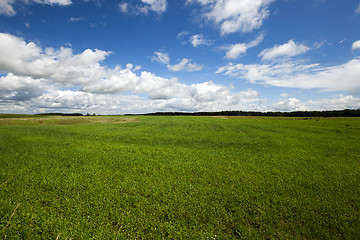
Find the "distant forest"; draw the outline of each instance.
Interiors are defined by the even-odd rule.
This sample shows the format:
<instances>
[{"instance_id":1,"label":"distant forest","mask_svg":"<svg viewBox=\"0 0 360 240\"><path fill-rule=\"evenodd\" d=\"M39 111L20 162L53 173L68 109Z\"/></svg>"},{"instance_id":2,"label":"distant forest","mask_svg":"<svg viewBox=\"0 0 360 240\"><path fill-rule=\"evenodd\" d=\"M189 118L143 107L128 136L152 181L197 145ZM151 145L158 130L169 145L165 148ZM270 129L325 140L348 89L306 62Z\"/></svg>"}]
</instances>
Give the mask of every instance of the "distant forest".
<instances>
[{"instance_id":1,"label":"distant forest","mask_svg":"<svg viewBox=\"0 0 360 240\"><path fill-rule=\"evenodd\" d=\"M266 116L275 117L279 116L280 117L360 117L360 109L354 110L348 109L343 110L321 111L305 111L283 112L267 112L245 111L230 111L208 112L160 112L141 114L125 114L125 116L149 115L168 116ZM97 114L93 114L69 113L41 113L35 115L43 115L66 116L94 116Z\"/></svg>"}]
</instances>

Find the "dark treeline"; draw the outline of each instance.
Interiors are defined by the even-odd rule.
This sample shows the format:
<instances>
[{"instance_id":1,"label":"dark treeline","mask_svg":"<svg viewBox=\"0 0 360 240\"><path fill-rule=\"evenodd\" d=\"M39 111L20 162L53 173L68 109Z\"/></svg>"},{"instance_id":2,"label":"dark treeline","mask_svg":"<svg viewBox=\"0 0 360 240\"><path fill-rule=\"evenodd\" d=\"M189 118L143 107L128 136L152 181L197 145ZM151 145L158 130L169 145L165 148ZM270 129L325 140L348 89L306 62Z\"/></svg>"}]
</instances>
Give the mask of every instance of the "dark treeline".
<instances>
[{"instance_id":1,"label":"dark treeline","mask_svg":"<svg viewBox=\"0 0 360 240\"><path fill-rule=\"evenodd\" d=\"M174 116L266 116L277 117L275 116L284 117L360 117L360 109L354 110L347 109L345 110L321 111L305 111L283 112L266 112L244 111L231 111L209 112L195 112L191 113L187 112L163 112L149 113L144 115L151 115ZM127 114L130 115L132 114Z\"/></svg>"}]
</instances>

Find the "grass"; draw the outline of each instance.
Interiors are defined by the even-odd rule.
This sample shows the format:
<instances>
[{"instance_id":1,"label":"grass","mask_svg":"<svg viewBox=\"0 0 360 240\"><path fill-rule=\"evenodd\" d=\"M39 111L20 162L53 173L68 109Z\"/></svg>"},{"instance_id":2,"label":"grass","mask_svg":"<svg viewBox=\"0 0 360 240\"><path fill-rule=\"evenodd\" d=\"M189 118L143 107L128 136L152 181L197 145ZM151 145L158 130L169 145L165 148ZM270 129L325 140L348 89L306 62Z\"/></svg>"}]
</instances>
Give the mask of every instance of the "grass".
<instances>
[{"instance_id":1,"label":"grass","mask_svg":"<svg viewBox=\"0 0 360 240\"><path fill-rule=\"evenodd\" d=\"M172 117L150 116L126 117L42 117L34 119L27 116L20 118L4 118L0 120L0 238L11 239L249 239L358 239L360 230L360 118L322 118L306 119L300 118Z\"/></svg>"}]
</instances>

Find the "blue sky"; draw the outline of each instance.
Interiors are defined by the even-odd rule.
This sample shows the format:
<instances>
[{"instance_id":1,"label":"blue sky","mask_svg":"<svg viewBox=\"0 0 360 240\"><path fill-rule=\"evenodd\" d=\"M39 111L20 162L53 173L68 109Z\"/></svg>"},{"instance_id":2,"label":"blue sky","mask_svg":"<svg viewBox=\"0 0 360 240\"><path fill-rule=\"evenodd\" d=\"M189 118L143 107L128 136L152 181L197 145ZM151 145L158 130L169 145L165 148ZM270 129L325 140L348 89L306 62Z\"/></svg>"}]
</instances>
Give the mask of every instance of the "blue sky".
<instances>
[{"instance_id":1,"label":"blue sky","mask_svg":"<svg viewBox=\"0 0 360 240\"><path fill-rule=\"evenodd\" d=\"M285 111L351 109L360 109L360 0L120 0L116 1L92 0L0 0L0 112L19 113L62 112L74 112L104 114L141 113L163 111L212 111L233 110L256 111Z\"/></svg>"}]
</instances>

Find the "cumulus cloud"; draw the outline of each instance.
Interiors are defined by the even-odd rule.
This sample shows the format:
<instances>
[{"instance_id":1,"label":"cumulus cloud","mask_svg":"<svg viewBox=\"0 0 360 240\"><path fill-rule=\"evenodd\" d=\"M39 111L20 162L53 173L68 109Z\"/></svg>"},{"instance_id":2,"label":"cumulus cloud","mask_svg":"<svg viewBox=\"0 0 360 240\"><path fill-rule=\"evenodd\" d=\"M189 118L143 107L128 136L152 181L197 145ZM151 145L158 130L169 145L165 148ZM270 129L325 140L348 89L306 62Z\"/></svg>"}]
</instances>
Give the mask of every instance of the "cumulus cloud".
<instances>
[{"instance_id":1,"label":"cumulus cloud","mask_svg":"<svg viewBox=\"0 0 360 240\"><path fill-rule=\"evenodd\" d=\"M327 67L323 67L318 64L307 64L302 61L275 61L268 64L231 64L218 68L217 73L220 73L241 79L247 80L251 83L261 84L279 87L307 89L319 89L323 91L342 91L360 93L360 59L352 59L352 60L343 64Z\"/></svg>"},{"instance_id":2,"label":"cumulus cloud","mask_svg":"<svg viewBox=\"0 0 360 240\"><path fill-rule=\"evenodd\" d=\"M70 0L32 0L35 2L40 4L44 4L53 5L55 4L63 6L71 5L72 3L72 1Z\"/></svg>"},{"instance_id":3,"label":"cumulus cloud","mask_svg":"<svg viewBox=\"0 0 360 240\"><path fill-rule=\"evenodd\" d=\"M249 48L255 47L260 44L263 40L265 35L261 34L254 40L248 43L240 43L228 46L229 47L222 47L227 50L225 58L230 59L235 59L242 55L244 55Z\"/></svg>"},{"instance_id":4,"label":"cumulus cloud","mask_svg":"<svg viewBox=\"0 0 360 240\"><path fill-rule=\"evenodd\" d=\"M187 58L183 58L180 62L174 65L171 65L170 62L170 58L168 54L163 52L155 51L154 54L151 59L152 61L156 61L162 64L168 65L167 66L167 68L171 71L177 72L182 70L190 72L197 71L199 71L203 69L203 66L195 63L191 63L192 60Z\"/></svg>"},{"instance_id":5,"label":"cumulus cloud","mask_svg":"<svg viewBox=\"0 0 360 240\"><path fill-rule=\"evenodd\" d=\"M177 39L182 40L183 40L184 37L190 34L189 33L188 31L183 31L177 34Z\"/></svg>"},{"instance_id":6,"label":"cumulus cloud","mask_svg":"<svg viewBox=\"0 0 360 240\"><path fill-rule=\"evenodd\" d=\"M194 46L192 47L197 47L201 45L211 45L213 41L212 40L204 39L206 38L202 35L204 34L197 34L190 37L190 43Z\"/></svg>"},{"instance_id":7,"label":"cumulus cloud","mask_svg":"<svg viewBox=\"0 0 360 240\"><path fill-rule=\"evenodd\" d=\"M164 78L147 71L138 72L141 68L128 63L125 68L118 66L109 68L100 64L110 53L105 51L88 49L78 54L74 54L70 48L63 48L58 49L48 48L44 49L32 42L27 42L20 38L9 34L0 34L0 51L4 54L0 54L0 72L5 73L5 76L0 77L0 111L13 112L38 112L51 111L74 112L95 112L105 114L134 113L142 113L150 111L200 111L209 110L209 111L244 108L250 104L254 104L258 101L257 92L250 89L238 92L233 92L231 87L209 81L189 85L180 83L176 78ZM161 63L166 64L174 71L182 70L193 71L199 68L196 64L192 64L188 58L175 65L169 65L170 59L166 53L157 52L156 55Z\"/></svg>"},{"instance_id":8,"label":"cumulus cloud","mask_svg":"<svg viewBox=\"0 0 360 240\"><path fill-rule=\"evenodd\" d=\"M314 42L313 45L314 48L317 49L318 49L324 46L327 42L327 40L325 40L318 42ZM342 43L342 41L338 42L341 43Z\"/></svg>"},{"instance_id":9,"label":"cumulus cloud","mask_svg":"<svg viewBox=\"0 0 360 240\"><path fill-rule=\"evenodd\" d=\"M193 45L192 46L196 48L197 47L202 45L206 45L208 46L213 44L214 42L214 40L206 39L204 35L202 34L196 34L189 37L190 38L186 37L190 34L188 31L184 31L177 34L177 39L183 44L189 43Z\"/></svg>"},{"instance_id":10,"label":"cumulus cloud","mask_svg":"<svg viewBox=\"0 0 360 240\"><path fill-rule=\"evenodd\" d=\"M202 5L205 5L210 3L214 3L216 1L214 0L187 0L186 2L186 6L188 4L194 3L198 3Z\"/></svg>"},{"instance_id":11,"label":"cumulus cloud","mask_svg":"<svg viewBox=\"0 0 360 240\"><path fill-rule=\"evenodd\" d=\"M93 93L78 91L62 90L51 90L37 98L24 102L20 102L4 105L0 100L0 111L13 112L22 112L26 113L33 112L52 112L56 111L67 112L79 112L83 113L90 112L105 114L134 113L141 113L163 111L212 111L242 109L253 109L257 107L259 101L256 91L250 89L232 94L228 88L210 82L206 82L201 84L187 85L181 85L181 91L175 96L171 98L156 98L150 99L134 95L109 94Z\"/></svg>"},{"instance_id":12,"label":"cumulus cloud","mask_svg":"<svg viewBox=\"0 0 360 240\"><path fill-rule=\"evenodd\" d=\"M360 2L355 9L355 13L360 14Z\"/></svg>"},{"instance_id":13,"label":"cumulus cloud","mask_svg":"<svg viewBox=\"0 0 360 240\"><path fill-rule=\"evenodd\" d=\"M13 16L17 13L16 12L13 7L12 4L16 1L14 0L3 0L1 1L0 2L0 14L2 15Z\"/></svg>"},{"instance_id":14,"label":"cumulus cloud","mask_svg":"<svg viewBox=\"0 0 360 240\"><path fill-rule=\"evenodd\" d=\"M300 111L305 110L301 105L299 100L293 97L285 100L281 100L273 104L272 103L272 108L276 111Z\"/></svg>"},{"instance_id":15,"label":"cumulus cloud","mask_svg":"<svg viewBox=\"0 0 360 240\"><path fill-rule=\"evenodd\" d=\"M161 51L156 51L155 50L154 55L151 59L152 61L156 61L163 64L169 64L170 62L170 58L168 54L169 53L159 52Z\"/></svg>"},{"instance_id":16,"label":"cumulus cloud","mask_svg":"<svg viewBox=\"0 0 360 240\"><path fill-rule=\"evenodd\" d=\"M151 11L160 14L166 11L167 5L167 0L136 0L135 3L122 2L118 4L118 6L121 12L125 13L129 13L140 14L140 13L147 14Z\"/></svg>"},{"instance_id":17,"label":"cumulus cloud","mask_svg":"<svg viewBox=\"0 0 360 240\"><path fill-rule=\"evenodd\" d=\"M360 49L360 40L356 41L352 44L352 50Z\"/></svg>"},{"instance_id":18,"label":"cumulus cloud","mask_svg":"<svg viewBox=\"0 0 360 240\"><path fill-rule=\"evenodd\" d=\"M37 79L33 79L30 77L26 77L16 76L10 73L5 76L0 77L0 100L9 100L24 101L29 100L33 98L41 96L47 88L41 80Z\"/></svg>"},{"instance_id":19,"label":"cumulus cloud","mask_svg":"<svg viewBox=\"0 0 360 240\"><path fill-rule=\"evenodd\" d=\"M35 112L52 112L56 111L63 112L78 112L82 113L89 112L94 112L104 114L135 113L142 113L146 112L146 107L150 106L150 102L135 95L120 95L100 94L96 94L78 91L73 91L67 90L63 91L57 90L50 91L37 98L33 99L28 102L17 104L21 106L25 106Z\"/></svg>"},{"instance_id":20,"label":"cumulus cloud","mask_svg":"<svg viewBox=\"0 0 360 240\"><path fill-rule=\"evenodd\" d=\"M35 79L45 78L53 80L55 82L63 83L65 86L74 85L82 83L94 81L98 79L106 72L105 68L101 66L99 62L105 59L110 53L105 51L88 49L80 54L74 55L71 50L73 49L61 47L60 49L56 50L52 48L47 48L44 50L32 42L27 43L22 39L9 34L0 33L0 52L2 53L0 57L0 72L10 72L16 75L29 76Z\"/></svg>"},{"instance_id":21,"label":"cumulus cloud","mask_svg":"<svg viewBox=\"0 0 360 240\"><path fill-rule=\"evenodd\" d=\"M0 111L13 112L52 112L56 111L67 112L94 112L102 114L137 113L141 113L161 111L214 111L240 109L245 109L252 110L258 106L259 99L257 97L258 93L250 89L238 92L232 93L228 87L210 82L204 82L204 83L188 85L178 83L174 86L163 89L157 89L159 94L164 91L168 91L172 89L176 89L171 98L153 96L148 98L132 94L125 95L121 94L96 93L80 91L62 90L50 90L38 97L27 101L18 101L5 104L0 100Z\"/></svg>"},{"instance_id":22,"label":"cumulus cloud","mask_svg":"<svg viewBox=\"0 0 360 240\"><path fill-rule=\"evenodd\" d=\"M183 58L180 62L174 65L167 65L168 69L175 72L184 70L190 72L203 70L203 66L195 63L191 63L191 59Z\"/></svg>"},{"instance_id":23,"label":"cumulus cloud","mask_svg":"<svg viewBox=\"0 0 360 240\"><path fill-rule=\"evenodd\" d=\"M83 20L83 17L71 17L67 20L70 22L78 22Z\"/></svg>"},{"instance_id":24,"label":"cumulus cloud","mask_svg":"<svg viewBox=\"0 0 360 240\"><path fill-rule=\"evenodd\" d=\"M262 51L259 55L259 57L262 57L262 60L269 60L281 57L292 57L303 54L310 50L310 48L302 44L299 44L293 41L294 40L289 40L289 42L285 44L281 45L277 45L272 48L266 49Z\"/></svg>"},{"instance_id":25,"label":"cumulus cloud","mask_svg":"<svg viewBox=\"0 0 360 240\"><path fill-rule=\"evenodd\" d=\"M118 5L118 6L123 13L127 13L128 11L128 3L121 3L119 4Z\"/></svg>"},{"instance_id":26,"label":"cumulus cloud","mask_svg":"<svg viewBox=\"0 0 360 240\"><path fill-rule=\"evenodd\" d=\"M197 3L203 6L203 17L204 17L219 26L222 35L238 32L250 32L262 26L263 22L269 15L269 11L268 9L270 4L276 0L188 0L185 4Z\"/></svg>"},{"instance_id":27,"label":"cumulus cloud","mask_svg":"<svg viewBox=\"0 0 360 240\"><path fill-rule=\"evenodd\" d=\"M146 13L150 10L155 12L159 14L165 12L166 10L167 4L167 0L140 0L146 5L140 9Z\"/></svg>"},{"instance_id":28,"label":"cumulus cloud","mask_svg":"<svg viewBox=\"0 0 360 240\"><path fill-rule=\"evenodd\" d=\"M287 99L282 99L275 103L266 104L266 100L259 98L258 92L252 89L233 91L232 87L210 81L193 84L183 84L175 78L165 78L148 71L140 71L140 67L128 63L125 67L117 66L112 68L102 65L102 61L111 53L105 51L88 49L78 54L74 54L71 48L42 48L38 45L9 34L0 34L0 72L5 73L0 78L0 112L19 113L54 112L91 112L102 114L138 113L161 111L203 111L240 110L259 111L282 110L312 110L354 108L359 108L359 98L349 95L336 95L329 99L312 100L302 102L294 97ZM265 65L229 65L217 70L221 73L249 79L255 83L259 83L277 86L308 88L316 87L325 90L340 90L359 89L360 60L356 59L342 65L330 67L322 67L318 64L309 65L303 62L273 63ZM159 62L178 69L195 68L190 62L181 60L177 65L170 65L170 58L167 53L157 52L154 57L159 56Z\"/></svg>"},{"instance_id":29,"label":"cumulus cloud","mask_svg":"<svg viewBox=\"0 0 360 240\"><path fill-rule=\"evenodd\" d=\"M137 68L134 68L132 64L128 64L126 68L122 69L119 67L113 70L108 76L97 81L92 83L86 84L81 88L81 91L94 93L101 94L113 94L125 92L142 93L148 93L150 99L168 99L174 97L180 88L180 85L175 77L170 79L159 77L152 73L143 70L139 76L136 73Z\"/></svg>"},{"instance_id":30,"label":"cumulus cloud","mask_svg":"<svg viewBox=\"0 0 360 240\"><path fill-rule=\"evenodd\" d=\"M268 111L282 111L286 112L293 111L315 111L332 110L355 109L360 109L360 98L349 95L337 94L339 95L334 95L329 98L326 98L314 100L310 100L302 102L298 99L294 97L283 100L279 100L279 101L268 106L267 105Z\"/></svg>"},{"instance_id":31,"label":"cumulus cloud","mask_svg":"<svg viewBox=\"0 0 360 240\"><path fill-rule=\"evenodd\" d=\"M0 3L0 14L9 16L13 16L16 15L16 11L15 11L13 6L16 1L14 0L1 0ZM19 1L26 4L29 3L34 3L50 5L56 5L65 6L73 4L71 0L22 0L24 1Z\"/></svg>"}]
</instances>

